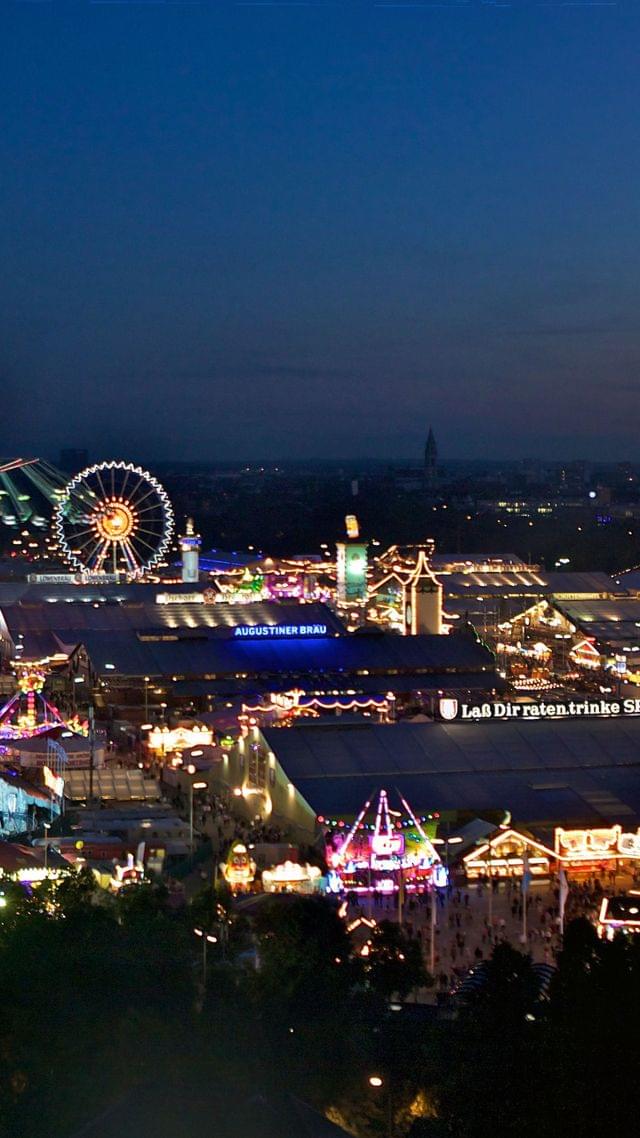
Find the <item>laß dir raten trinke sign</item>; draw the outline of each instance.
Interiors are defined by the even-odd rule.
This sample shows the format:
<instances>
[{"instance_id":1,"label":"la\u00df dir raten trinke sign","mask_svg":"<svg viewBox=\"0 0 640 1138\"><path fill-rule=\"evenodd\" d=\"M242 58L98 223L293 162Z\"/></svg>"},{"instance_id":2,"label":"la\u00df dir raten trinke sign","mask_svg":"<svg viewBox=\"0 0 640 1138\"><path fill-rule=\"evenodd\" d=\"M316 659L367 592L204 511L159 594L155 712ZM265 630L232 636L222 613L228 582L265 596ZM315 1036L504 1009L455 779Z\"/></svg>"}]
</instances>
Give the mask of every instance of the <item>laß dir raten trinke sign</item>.
<instances>
[{"instance_id":1,"label":"la\u00df dir raten trinke sign","mask_svg":"<svg viewBox=\"0 0 640 1138\"><path fill-rule=\"evenodd\" d=\"M456 721L479 722L513 719L533 721L540 720L598 717L603 718L612 718L620 716L640 716L640 699L633 698L617 699L576 699L555 702L545 701L526 703L502 701L467 704L451 698L442 698L439 702L439 716L446 721Z\"/></svg>"}]
</instances>

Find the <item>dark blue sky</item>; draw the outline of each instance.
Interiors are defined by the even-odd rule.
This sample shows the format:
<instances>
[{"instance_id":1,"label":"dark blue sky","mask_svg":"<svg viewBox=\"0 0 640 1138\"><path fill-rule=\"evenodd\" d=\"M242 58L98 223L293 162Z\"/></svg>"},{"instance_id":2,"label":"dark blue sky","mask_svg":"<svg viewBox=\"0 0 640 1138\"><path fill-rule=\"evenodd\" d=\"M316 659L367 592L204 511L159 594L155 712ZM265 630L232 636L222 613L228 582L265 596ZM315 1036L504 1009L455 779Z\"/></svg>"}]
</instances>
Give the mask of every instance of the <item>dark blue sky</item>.
<instances>
[{"instance_id":1,"label":"dark blue sky","mask_svg":"<svg viewBox=\"0 0 640 1138\"><path fill-rule=\"evenodd\" d=\"M59 445L86 445L94 455L119 454L133 459L340 456L416 457L433 422L443 457L526 455L638 458L640 211L640 4L635 0L611 5L542 3L378 3L356 0L302 4L43 2L2 1L0 17L0 381L3 392L0 453L56 453Z\"/></svg>"}]
</instances>

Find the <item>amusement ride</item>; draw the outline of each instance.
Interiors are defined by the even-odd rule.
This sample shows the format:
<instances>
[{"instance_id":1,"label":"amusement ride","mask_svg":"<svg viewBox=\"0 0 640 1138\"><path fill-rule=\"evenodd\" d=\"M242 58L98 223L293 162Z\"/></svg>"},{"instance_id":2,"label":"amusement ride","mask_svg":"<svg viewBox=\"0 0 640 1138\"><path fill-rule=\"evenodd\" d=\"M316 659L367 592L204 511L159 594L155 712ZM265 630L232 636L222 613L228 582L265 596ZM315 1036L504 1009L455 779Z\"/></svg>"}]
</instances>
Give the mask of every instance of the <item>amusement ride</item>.
<instances>
[{"instance_id":1,"label":"amusement ride","mask_svg":"<svg viewBox=\"0 0 640 1138\"><path fill-rule=\"evenodd\" d=\"M89 724L75 715L70 719L65 719L57 707L48 701L43 693L46 680L45 674L38 669L29 667L20 670L17 678L18 690L0 710L0 743L8 743L37 737L43 735L55 735L64 731L77 735L87 736L89 732Z\"/></svg>"},{"instance_id":2,"label":"amusement ride","mask_svg":"<svg viewBox=\"0 0 640 1138\"><path fill-rule=\"evenodd\" d=\"M133 464L117 461L108 461L88 467L69 481L55 508L53 523L58 548L69 565L78 572L123 574L137 579L163 562L169 546L174 528L174 515L169 499L163 487L149 472Z\"/></svg>"},{"instance_id":3,"label":"amusement ride","mask_svg":"<svg viewBox=\"0 0 640 1138\"><path fill-rule=\"evenodd\" d=\"M446 871L434 845L425 828L425 819L420 819L403 796L396 791L401 809L391 808L388 792L381 788L374 808L374 796L367 800L351 826L347 826L344 821L335 822L323 818L318 820L327 827L327 862L329 869L329 889L333 892L340 892L344 889L360 892L391 892L408 888L440 887L446 884Z\"/></svg>"}]
</instances>

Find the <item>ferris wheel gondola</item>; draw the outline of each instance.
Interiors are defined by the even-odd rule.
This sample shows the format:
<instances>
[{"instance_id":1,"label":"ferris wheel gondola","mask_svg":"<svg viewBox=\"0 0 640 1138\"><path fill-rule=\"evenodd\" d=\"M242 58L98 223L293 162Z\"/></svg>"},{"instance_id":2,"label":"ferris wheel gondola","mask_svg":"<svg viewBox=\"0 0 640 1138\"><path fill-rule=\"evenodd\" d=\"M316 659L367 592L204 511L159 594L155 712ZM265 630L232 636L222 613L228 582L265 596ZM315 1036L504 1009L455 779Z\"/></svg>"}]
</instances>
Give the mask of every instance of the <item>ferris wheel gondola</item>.
<instances>
[{"instance_id":1,"label":"ferris wheel gondola","mask_svg":"<svg viewBox=\"0 0 640 1138\"><path fill-rule=\"evenodd\" d=\"M110 461L89 467L70 480L55 510L54 531L59 550L71 567L81 572L123 574L130 577L140 577L163 561L170 543L174 527L174 516L167 494L159 482L148 472L129 463Z\"/></svg>"}]
</instances>

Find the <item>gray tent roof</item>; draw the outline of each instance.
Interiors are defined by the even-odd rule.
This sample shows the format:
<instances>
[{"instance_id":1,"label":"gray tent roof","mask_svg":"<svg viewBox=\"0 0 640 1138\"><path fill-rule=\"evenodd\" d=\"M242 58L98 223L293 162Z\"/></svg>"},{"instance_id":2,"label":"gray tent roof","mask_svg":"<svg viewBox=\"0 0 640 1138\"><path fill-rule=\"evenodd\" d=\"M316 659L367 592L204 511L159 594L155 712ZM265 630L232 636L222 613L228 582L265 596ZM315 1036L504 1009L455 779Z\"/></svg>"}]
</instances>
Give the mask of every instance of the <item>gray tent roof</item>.
<instances>
[{"instance_id":1,"label":"gray tent roof","mask_svg":"<svg viewBox=\"0 0 640 1138\"><path fill-rule=\"evenodd\" d=\"M287 729L268 729L263 734L289 778L319 814L356 813L375 786L398 787L417 810L469 810L479 814L491 810L509 810L520 823L557 824L640 820L640 717L614 721L588 720L515 723L435 723L318 727L302 725Z\"/></svg>"}]
</instances>

